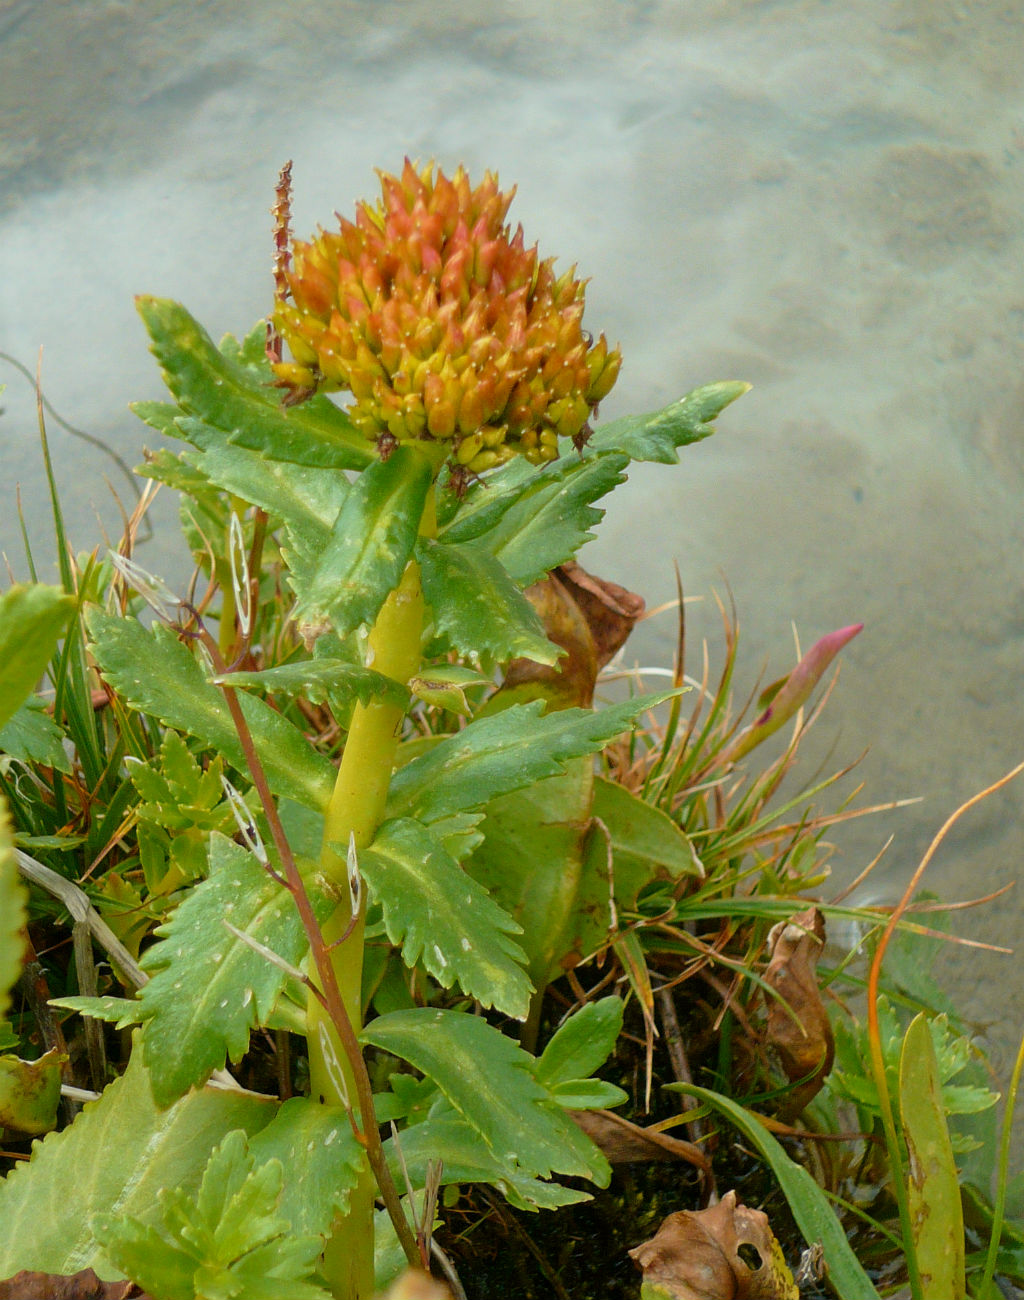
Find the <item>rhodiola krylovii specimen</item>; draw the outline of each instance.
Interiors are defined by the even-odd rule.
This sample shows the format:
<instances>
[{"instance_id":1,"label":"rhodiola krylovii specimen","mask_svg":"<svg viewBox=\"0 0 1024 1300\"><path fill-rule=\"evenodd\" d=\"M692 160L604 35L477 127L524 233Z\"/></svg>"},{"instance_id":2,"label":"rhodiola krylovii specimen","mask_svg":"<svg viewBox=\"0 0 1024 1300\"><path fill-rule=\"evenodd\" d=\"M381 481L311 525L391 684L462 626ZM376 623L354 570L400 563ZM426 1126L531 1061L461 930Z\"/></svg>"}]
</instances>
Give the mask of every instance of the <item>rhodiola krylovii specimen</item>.
<instances>
[{"instance_id":1,"label":"rhodiola krylovii specimen","mask_svg":"<svg viewBox=\"0 0 1024 1300\"><path fill-rule=\"evenodd\" d=\"M351 420L385 451L394 441L434 440L451 444L453 463L472 473L484 472L520 452L537 465L557 458L559 436L583 445L589 435L589 415L616 382L622 356L601 337L595 344L582 327L585 282L574 277L575 268L557 277L551 259L539 259L536 247L525 248L521 225L513 232L505 220L515 189L502 193L492 172L474 190L462 166L449 178L431 163L419 172L407 158L400 178L381 172L382 199L357 205L355 223L342 218L339 231L322 231L310 242L294 242L287 280L291 300L277 303L273 320L295 360L274 365L280 383L298 400L314 391L352 391Z\"/></svg>"}]
</instances>

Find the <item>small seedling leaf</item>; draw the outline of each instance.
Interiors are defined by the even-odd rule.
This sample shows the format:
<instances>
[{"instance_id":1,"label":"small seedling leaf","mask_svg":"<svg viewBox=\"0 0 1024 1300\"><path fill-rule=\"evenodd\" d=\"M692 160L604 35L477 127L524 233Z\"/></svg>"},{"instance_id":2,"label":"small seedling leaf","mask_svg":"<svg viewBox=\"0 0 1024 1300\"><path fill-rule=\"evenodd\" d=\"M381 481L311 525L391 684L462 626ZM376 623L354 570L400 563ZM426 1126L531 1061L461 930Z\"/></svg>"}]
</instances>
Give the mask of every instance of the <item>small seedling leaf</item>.
<instances>
[{"instance_id":1,"label":"small seedling leaf","mask_svg":"<svg viewBox=\"0 0 1024 1300\"><path fill-rule=\"evenodd\" d=\"M94 1216L93 1227L107 1254L122 1271L146 1289L169 1300L191 1300L197 1296L221 1300L244 1296L257 1300L327 1300L327 1292L304 1280L312 1273L323 1245L320 1236L294 1234L278 1207L285 1175L281 1161L273 1158L260 1163L249 1149L245 1134L239 1130L229 1133L211 1156L196 1196L173 1186L159 1192L160 1228L127 1214Z\"/></svg>"},{"instance_id":2,"label":"small seedling leaf","mask_svg":"<svg viewBox=\"0 0 1024 1300\"><path fill-rule=\"evenodd\" d=\"M545 1087L553 1088L566 1082L586 1080L603 1064L614 1049L622 1025L623 1005L619 998L610 996L595 1002L588 1003L561 1025L549 1041L536 1065L535 1076Z\"/></svg>"}]
</instances>

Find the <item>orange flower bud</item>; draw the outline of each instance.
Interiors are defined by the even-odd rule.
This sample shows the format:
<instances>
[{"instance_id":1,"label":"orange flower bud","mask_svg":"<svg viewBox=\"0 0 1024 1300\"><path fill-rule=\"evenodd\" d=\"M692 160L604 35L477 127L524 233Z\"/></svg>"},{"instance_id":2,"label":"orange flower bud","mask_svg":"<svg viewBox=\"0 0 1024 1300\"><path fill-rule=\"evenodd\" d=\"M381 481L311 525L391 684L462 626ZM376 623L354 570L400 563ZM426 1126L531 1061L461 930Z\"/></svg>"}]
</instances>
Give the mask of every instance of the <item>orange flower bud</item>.
<instances>
[{"instance_id":1,"label":"orange flower bud","mask_svg":"<svg viewBox=\"0 0 1024 1300\"><path fill-rule=\"evenodd\" d=\"M579 439L593 408L615 382L621 360L603 338L594 346L582 329L585 282L576 278L576 267L556 277L552 259L540 260L536 245L526 248L521 226L512 231L505 221L515 190L501 192L496 175L488 172L475 190L461 166L450 178L430 164L418 170L407 158L399 177L380 172L381 195L377 203L358 203L354 222L341 218L338 230L294 243L272 320L295 360L274 365L278 382L298 401L317 388L352 392L351 419L369 437L452 440L456 462L476 474L521 452L537 464L557 457L559 436Z\"/></svg>"}]
</instances>

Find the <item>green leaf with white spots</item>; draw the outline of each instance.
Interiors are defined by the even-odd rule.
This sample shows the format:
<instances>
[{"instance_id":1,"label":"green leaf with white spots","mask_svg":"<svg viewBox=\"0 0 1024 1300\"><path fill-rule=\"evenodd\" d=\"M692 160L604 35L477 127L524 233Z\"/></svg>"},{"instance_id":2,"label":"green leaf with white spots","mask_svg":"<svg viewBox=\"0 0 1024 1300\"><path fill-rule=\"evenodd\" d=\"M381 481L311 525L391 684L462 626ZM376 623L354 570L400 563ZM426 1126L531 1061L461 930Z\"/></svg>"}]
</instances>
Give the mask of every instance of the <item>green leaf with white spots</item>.
<instances>
[{"instance_id":1,"label":"green leaf with white spots","mask_svg":"<svg viewBox=\"0 0 1024 1300\"><path fill-rule=\"evenodd\" d=\"M219 753L237 770L247 771L245 757L223 693L207 679L198 661L171 629L157 623L150 632L134 619L116 617L94 607L87 616L87 625L101 674L130 707L154 717L165 725L188 733ZM330 796L335 776L331 762L311 748L300 730L262 700L248 695L239 695L239 702L274 793L317 809L324 808Z\"/></svg>"},{"instance_id":2,"label":"green leaf with white spots","mask_svg":"<svg viewBox=\"0 0 1024 1300\"><path fill-rule=\"evenodd\" d=\"M307 1097L293 1097L283 1103L274 1119L250 1141L250 1151L258 1164L274 1159L288 1172L277 1206L279 1214L290 1222L292 1233L326 1235L334 1215L347 1213L350 1192L357 1184L366 1162L365 1152L354 1136L347 1113L340 1107L319 1104Z\"/></svg>"},{"instance_id":3,"label":"green leaf with white spots","mask_svg":"<svg viewBox=\"0 0 1024 1300\"><path fill-rule=\"evenodd\" d=\"M547 639L538 615L499 562L480 546L468 543L457 546L422 537L416 548L421 567L424 597L432 612L435 633L445 648L479 661L505 663L518 656L547 664L554 664L563 651Z\"/></svg>"},{"instance_id":4,"label":"green leaf with white spots","mask_svg":"<svg viewBox=\"0 0 1024 1300\"><path fill-rule=\"evenodd\" d=\"M526 955L510 936L521 929L474 879L467 875L426 827L410 818L384 822L370 846L359 853L359 868L374 899L382 905L386 931L391 942L400 946L407 966L421 965L446 989L456 982L463 991L483 1004L522 1020L527 1015L532 987L523 967Z\"/></svg>"},{"instance_id":5,"label":"green leaf with white spots","mask_svg":"<svg viewBox=\"0 0 1024 1300\"><path fill-rule=\"evenodd\" d=\"M286 972L228 929L226 922L296 967L309 949L293 898L246 850L216 833L211 837L209 878L195 886L166 923L157 929L161 941L147 950L140 964L152 977L140 992L145 1024L143 1040L144 1060L151 1074L154 1095L159 1105L168 1105L224 1065L226 1056L238 1062L247 1050L251 1028L265 1024L288 977ZM333 903L314 897L321 921L331 913Z\"/></svg>"},{"instance_id":6,"label":"green leaf with white spots","mask_svg":"<svg viewBox=\"0 0 1024 1300\"><path fill-rule=\"evenodd\" d=\"M520 1176L545 1178L554 1174L585 1177L604 1187L610 1178L610 1168L604 1157L533 1074L535 1060L481 1017L441 1009L417 1008L381 1016L362 1031L363 1040L406 1061L433 1080L447 1101L481 1137L491 1155L503 1166Z\"/></svg>"},{"instance_id":7,"label":"green leaf with white spots","mask_svg":"<svg viewBox=\"0 0 1024 1300\"><path fill-rule=\"evenodd\" d=\"M291 580L298 596L295 617L306 622L328 617L341 637L363 624L372 625L390 592L397 587L414 547L432 475L431 462L414 447L402 445L395 449L386 461L376 461L362 473L349 492L323 548L315 555L304 556L302 564L293 565Z\"/></svg>"}]
</instances>

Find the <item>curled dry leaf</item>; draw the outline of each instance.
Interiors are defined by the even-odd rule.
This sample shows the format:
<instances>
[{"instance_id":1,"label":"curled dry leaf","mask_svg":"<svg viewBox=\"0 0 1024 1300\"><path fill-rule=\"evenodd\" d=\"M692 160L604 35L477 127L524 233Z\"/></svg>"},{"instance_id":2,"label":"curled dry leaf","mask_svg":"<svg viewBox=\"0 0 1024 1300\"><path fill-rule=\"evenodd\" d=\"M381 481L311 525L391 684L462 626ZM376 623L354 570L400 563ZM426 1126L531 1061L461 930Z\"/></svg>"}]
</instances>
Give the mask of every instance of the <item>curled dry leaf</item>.
<instances>
[{"instance_id":1,"label":"curled dry leaf","mask_svg":"<svg viewBox=\"0 0 1024 1300\"><path fill-rule=\"evenodd\" d=\"M623 645L644 609L643 598L615 584L595 577L573 562L555 568L546 578L527 589L526 593L541 619L548 637L567 652L555 666L541 665L526 659L515 660L510 666L504 684L506 689L530 683L542 686L542 692L557 698L560 706L588 707L592 704L597 675Z\"/></svg>"},{"instance_id":2,"label":"curled dry leaf","mask_svg":"<svg viewBox=\"0 0 1024 1300\"><path fill-rule=\"evenodd\" d=\"M90 1267L72 1275L58 1275L32 1271L22 1271L8 1279L0 1280L0 1300L72 1300L153 1300L135 1284L126 1280L102 1281Z\"/></svg>"},{"instance_id":3,"label":"curled dry leaf","mask_svg":"<svg viewBox=\"0 0 1024 1300\"><path fill-rule=\"evenodd\" d=\"M780 1118L793 1118L805 1108L820 1089L833 1064L834 1042L827 1014L821 999L816 977L816 965L824 945L825 923L820 910L812 907L773 927L768 938L772 958L764 974L764 982L778 997L768 997L767 1016L767 1040L777 1053L784 1071L791 1082L802 1081L788 1096Z\"/></svg>"},{"instance_id":4,"label":"curled dry leaf","mask_svg":"<svg viewBox=\"0 0 1024 1300\"><path fill-rule=\"evenodd\" d=\"M735 1191L729 1191L718 1204L698 1212L683 1211L667 1216L654 1237L628 1253L643 1272L643 1300L799 1300L799 1293L765 1214L738 1204Z\"/></svg>"},{"instance_id":5,"label":"curled dry leaf","mask_svg":"<svg viewBox=\"0 0 1024 1300\"><path fill-rule=\"evenodd\" d=\"M710 1173L710 1162L700 1147L652 1128L643 1128L608 1110L570 1111L572 1118L601 1150L611 1163L622 1163L682 1160Z\"/></svg>"}]
</instances>

